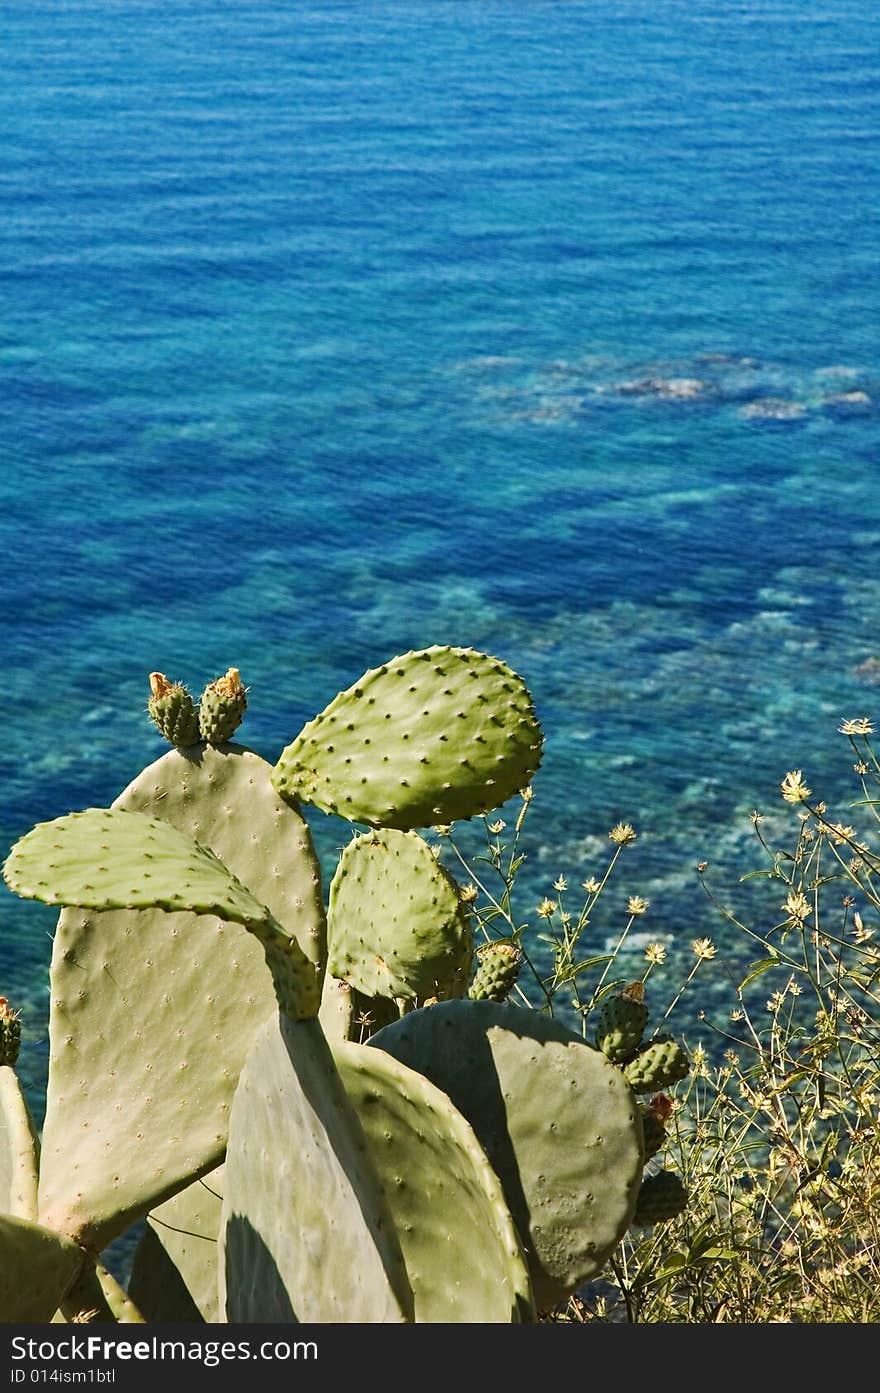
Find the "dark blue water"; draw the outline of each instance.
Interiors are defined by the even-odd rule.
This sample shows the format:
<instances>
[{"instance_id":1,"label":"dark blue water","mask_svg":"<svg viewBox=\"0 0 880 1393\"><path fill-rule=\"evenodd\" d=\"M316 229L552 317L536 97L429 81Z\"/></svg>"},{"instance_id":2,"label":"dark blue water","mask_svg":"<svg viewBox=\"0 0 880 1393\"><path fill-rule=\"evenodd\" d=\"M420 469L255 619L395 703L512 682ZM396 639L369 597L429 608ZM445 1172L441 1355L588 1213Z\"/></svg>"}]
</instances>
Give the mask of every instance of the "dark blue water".
<instances>
[{"instance_id":1,"label":"dark blue water","mask_svg":"<svg viewBox=\"0 0 880 1393\"><path fill-rule=\"evenodd\" d=\"M506 659L530 685L548 737L528 830L525 913L564 871L573 885L605 864L610 826L623 818L640 830L598 938L618 927L627 894L650 897L646 931L674 942L727 933L696 886L693 865L707 859L727 886L755 865L748 811L780 809L778 780L794 767L831 798L856 797L840 717L880 713L872 656L880 653L878 150L880 16L858 0L594 0L588 4L442 0L363 0L355 4L9 0L2 29L0 200L0 544L3 560L3 847L44 818L109 801L163 746L143 713L151 669L200 686L235 664L252 690L241 738L273 761L301 725L371 665L433 642L472 645ZM38 1080L45 1058L46 978L54 913L0 894L0 988L26 1009L25 1075ZM342 824L315 814L315 836L330 867Z\"/></svg>"}]
</instances>

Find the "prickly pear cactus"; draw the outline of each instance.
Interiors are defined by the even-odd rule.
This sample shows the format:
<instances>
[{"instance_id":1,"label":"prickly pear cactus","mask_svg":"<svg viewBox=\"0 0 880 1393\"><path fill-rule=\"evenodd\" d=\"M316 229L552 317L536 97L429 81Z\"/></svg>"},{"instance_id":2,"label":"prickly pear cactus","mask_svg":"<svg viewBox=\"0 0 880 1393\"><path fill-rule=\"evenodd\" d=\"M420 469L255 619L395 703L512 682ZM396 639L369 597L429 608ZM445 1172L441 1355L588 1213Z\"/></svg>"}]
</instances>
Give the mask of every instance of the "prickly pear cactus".
<instances>
[{"instance_id":1,"label":"prickly pear cactus","mask_svg":"<svg viewBox=\"0 0 880 1393\"><path fill-rule=\"evenodd\" d=\"M239 669L229 668L225 675L206 686L200 699L198 719L201 738L210 744L217 745L229 741L241 722L247 706L246 690L241 681Z\"/></svg>"},{"instance_id":2,"label":"prickly pear cactus","mask_svg":"<svg viewBox=\"0 0 880 1393\"><path fill-rule=\"evenodd\" d=\"M221 1319L218 1296L218 1241L222 1204L224 1167L220 1166L153 1211L148 1217L144 1232L135 1251L128 1293L147 1321L199 1323L218 1323Z\"/></svg>"},{"instance_id":3,"label":"prickly pear cactus","mask_svg":"<svg viewBox=\"0 0 880 1393\"><path fill-rule=\"evenodd\" d=\"M636 1208L632 1222L633 1226L642 1227L648 1226L674 1218L686 1209L688 1198L687 1191L679 1176L672 1172L664 1170L645 1178L640 1188Z\"/></svg>"},{"instance_id":4,"label":"prickly pear cactus","mask_svg":"<svg viewBox=\"0 0 880 1393\"><path fill-rule=\"evenodd\" d=\"M339 1043L332 1048L347 1094L356 1107L385 1196L396 1225L414 1298L415 1320L420 1323L507 1323L535 1320L527 1265L501 1186L469 1124L442 1091L385 1052L350 1043Z\"/></svg>"},{"instance_id":5,"label":"prickly pear cactus","mask_svg":"<svg viewBox=\"0 0 880 1393\"><path fill-rule=\"evenodd\" d=\"M164 827L154 835L189 834L214 851L203 850L184 876L173 862L171 883L158 898L181 905L174 914L152 909L63 909L53 947L50 1002L50 1061L40 1186L40 1218L51 1226L99 1249L131 1222L222 1161L234 1088L255 1031L278 1010L263 946L234 922L235 916L270 912L316 962L323 956L325 925L317 861L304 820L273 791L268 764L248 750L230 746L169 753L142 773L118 799L112 818L130 818L133 830L141 816ZM126 878L116 857L101 870L95 856L111 823L101 811L94 821L75 819L73 826L86 829L87 876L74 858L69 870L91 885L100 902L132 903L133 885L149 900L162 859L154 860L151 880ZM49 857L32 843L27 886L39 897ZM231 904L225 901L231 871L241 876ZM143 844L133 835L131 851L144 871ZM190 911L214 906L221 916ZM317 981L313 982L312 1010L317 1010Z\"/></svg>"},{"instance_id":6,"label":"prickly pear cactus","mask_svg":"<svg viewBox=\"0 0 880 1393\"><path fill-rule=\"evenodd\" d=\"M396 1323L413 1320L413 1298L393 1220L371 1161L367 1141L317 1020L295 1022L283 1017L264 1026L242 1072L232 1108L224 1182L219 1254L220 1305L230 1322L285 1322Z\"/></svg>"},{"instance_id":7,"label":"prickly pear cactus","mask_svg":"<svg viewBox=\"0 0 880 1393\"><path fill-rule=\"evenodd\" d=\"M614 1064L623 1064L638 1052L648 1017L648 1009L644 1002L644 989L641 980L631 984L620 992L605 998L599 1010L596 1028L596 1045Z\"/></svg>"},{"instance_id":8,"label":"prickly pear cactus","mask_svg":"<svg viewBox=\"0 0 880 1393\"><path fill-rule=\"evenodd\" d=\"M0 1212L31 1221L37 1220L37 1200L39 1147L32 1118L12 1062L0 1063ZM11 1011L5 998L0 998L0 1017L5 1013L19 1028L17 1016ZM9 1053L17 1054L17 1039L15 1049Z\"/></svg>"},{"instance_id":9,"label":"prickly pear cactus","mask_svg":"<svg viewBox=\"0 0 880 1393\"><path fill-rule=\"evenodd\" d=\"M86 1256L76 1245L62 1236L32 1221L0 1213L0 1321L6 1323L29 1322L49 1322L67 1290L75 1280Z\"/></svg>"},{"instance_id":10,"label":"prickly pear cactus","mask_svg":"<svg viewBox=\"0 0 880 1393\"><path fill-rule=\"evenodd\" d=\"M152 672L149 677L151 694L147 707L148 713L160 732L169 743L177 747L184 748L196 745L201 739L198 713L192 698L183 684L170 682L161 672Z\"/></svg>"},{"instance_id":11,"label":"prickly pear cactus","mask_svg":"<svg viewBox=\"0 0 880 1393\"><path fill-rule=\"evenodd\" d=\"M558 1023L523 1007L463 999L445 1002L411 1012L374 1035L368 1047L383 1049L445 1091L470 1123L500 1180L528 1259L537 1309L551 1308L599 1270L630 1224L643 1171L642 1128L636 1101L621 1071L590 1045Z\"/></svg>"},{"instance_id":12,"label":"prickly pear cactus","mask_svg":"<svg viewBox=\"0 0 880 1393\"><path fill-rule=\"evenodd\" d=\"M418 833L386 829L356 837L344 849L330 887L328 910L328 971L367 997L416 1001L462 995L466 988L472 956L472 936L469 916L460 899L459 888Z\"/></svg>"},{"instance_id":13,"label":"prickly pear cactus","mask_svg":"<svg viewBox=\"0 0 880 1393\"><path fill-rule=\"evenodd\" d=\"M522 958L519 948L512 942L495 942L482 945L476 952L477 970L467 992L470 1000L504 1002L518 979Z\"/></svg>"},{"instance_id":14,"label":"prickly pear cactus","mask_svg":"<svg viewBox=\"0 0 880 1393\"><path fill-rule=\"evenodd\" d=\"M685 1050L673 1037L665 1035L656 1037L645 1045L625 1066L624 1073L630 1085L637 1094L666 1088L686 1077L690 1069L690 1062Z\"/></svg>"},{"instance_id":15,"label":"prickly pear cactus","mask_svg":"<svg viewBox=\"0 0 880 1393\"><path fill-rule=\"evenodd\" d=\"M532 780L541 760L542 736L529 692L520 678L498 659L469 649L437 646L405 654L365 674L309 723L281 755L274 773L275 786L284 797L299 800L361 824L407 830L466 819L498 806Z\"/></svg>"}]
</instances>

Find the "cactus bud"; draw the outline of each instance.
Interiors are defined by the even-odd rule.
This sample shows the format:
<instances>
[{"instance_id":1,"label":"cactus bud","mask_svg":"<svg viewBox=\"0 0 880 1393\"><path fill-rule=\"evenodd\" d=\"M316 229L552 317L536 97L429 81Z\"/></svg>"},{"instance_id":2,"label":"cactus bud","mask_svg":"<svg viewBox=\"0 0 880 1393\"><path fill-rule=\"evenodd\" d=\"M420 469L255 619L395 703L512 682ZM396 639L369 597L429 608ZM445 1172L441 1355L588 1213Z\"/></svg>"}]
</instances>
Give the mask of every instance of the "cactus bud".
<instances>
[{"instance_id":1,"label":"cactus bud","mask_svg":"<svg viewBox=\"0 0 880 1393\"><path fill-rule=\"evenodd\" d=\"M225 675L206 686L201 697L199 709L199 722L202 738L213 746L228 741L241 722L247 705L246 690L241 681L238 668L229 668Z\"/></svg>"},{"instance_id":2,"label":"cactus bud","mask_svg":"<svg viewBox=\"0 0 880 1393\"><path fill-rule=\"evenodd\" d=\"M161 672L152 672L149 677L151 694L147 709L150 716L163 736L174 746L184 748L198 743L200 739L198 715L194 703L185 686L179 683L171 683Z\"/></svg>"},{"instance_id":3,"label":"cactus bud","mask_svg":"<svg viewBox=\"0 0 880 1393\"><path fill-rule=\"evenodd\" d=\"M627 1080L634 1091L640 1093L668 1087L685 1077L690 1071L690 1062L684 1049L670 1036L657 1036L640 1050L625 1066L624 1071Z\"/></svg>"},{"instance_id":4,"label":"cactus bud","mask_svg":"<svg viewBox=\"0 0 880 1393\"><path fill-rule=\"evenodd\" d=\"M675 1217L686 1209L688 1198L687 1192L680 1178L672 1172L664 1170L644 1179L639 1190L635 1212L632 1221L633 1226L649 1226Z\"/></svg>"},{"instance_id":5,"label":"cactus bud","mask_svg":"<svg viewBox=\"0 0 880 1393\"><path fill-rule=\"evenodd\" d=\"M642 981L637 981L624 988L621 992L605 999L600 1008L596 1031L596 1045L612 1063L623 1064L630 1060L638 1050L648 1018L648 1009L644 1003L644 990Z\"/></svg>"},{"instance_id":6,"label":"cactus bud","mask_svg":"<svg viewBox=\"0 0 880 1393\"><path fill-rule=\"evenodd\" d=\"M18 1013L11 1009L6 997L0 997L0 1065L14 1065L18 1058L20 1042L20 1022Z\"/></svg>"},{"instance_id":7,"label":"cactus bud","mask_svg":"<svg viewBox=\"0 0 880 1393\"><path fill-rule=\"evenodd\" d=\"M468 992L469 999L504 1002L518 977L521 963L521 953L515 944L508 942L487 943L477 950L478 967Z\"/></svg>"}]
</instances>

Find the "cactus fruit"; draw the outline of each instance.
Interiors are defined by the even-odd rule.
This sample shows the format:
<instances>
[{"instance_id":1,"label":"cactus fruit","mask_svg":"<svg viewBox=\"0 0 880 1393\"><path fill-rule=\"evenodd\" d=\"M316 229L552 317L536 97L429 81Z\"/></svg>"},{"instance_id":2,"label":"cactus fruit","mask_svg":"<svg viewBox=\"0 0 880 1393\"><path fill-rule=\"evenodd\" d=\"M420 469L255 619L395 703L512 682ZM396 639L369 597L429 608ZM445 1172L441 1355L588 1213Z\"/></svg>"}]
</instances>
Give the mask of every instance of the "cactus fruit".
<instances>
[{"instance_id":1,"label":"cactus fruit","mask_svg":"<svg viewBox=\"0 0 880 1393\"><path fill-rule=\"evenodd\" d=\"M198 720L201 738L211 745L218 745L227 742L240 724L247 706L246 690L241 681L238 668L229 668L226 674L206 686L201 696L198 713Z\"/></svg>"},{"instance_id":2,"label":"cactus fruit","mask_svg":"<svg viewBox=\"0 0 880 1393\"><path fill-rule=\"evenodd\" d=\"M19 1014L10 1007L8 1001L5 997L0 997L0 1066L7 1065L14 1065L17 1061L19 1052L21 1035Z\"/></svg>"},{"instance_id":3,"label":"cactus fruit","mask_svg":"<svg viewBox=\"0 0 880 1393\"><path fill-rule=\"evenodd\" d=\"M463 995L470 971L472 951L470 920L454 879L439 863L431 848L417 832L386 829L353 838L343 851L329 890L328 917L328 972L367 997L421 1002L433 998Z\"/></svg>"},{"instance_id":4,"label":"cactus fruit","mask_svg":"<svg viewBox=\"0 0 880 1393\"><path fill-rule=\"evenodd\" d=\"M518 978L523 954L513 942L499 942L486 943L476 951L477 969L468 991L468 997L472 1000L485 1000L499 1003L505 1001Z\"/></svg>"},{"instance_id":5,"label":"cactus fruit","mask_svg":"<svg viewBox=\"0 0 880 1393\"><path fill-rule=\"evenodd\" d=\"M71 1241L35 1222L0 1213L0 1323L49 1322L78 1273L86 1255Z\"/></svg>"},{"instance_id":6,"label":"cactus fruit","mask_svg":"<svg viewBox=\"0 0 880 1393\"><path fill-rule=\"evenodd\" d=\"M673 1218L684 1211L687 1205L688 1197L687 1192L679 1176L669 1171L663 1170L644 1179L640 1188L635 1212L632 1221L633 1226L644 1227Z\"/></svg>"},{"instance_id":7,"label":"cactus fruit","mask_svg":"<svg viewBox=\"0 0 880 1393\"><path fill-rule=\"evenodd\" d=\"M662 1035L648 1042L624 1067L624 1073L630 1085L637 1094L669 1087L688 1075L690 1068L690 1062L686 1052L672 1036Z\"/></svg>"},{"instance_id":8,"label":"cactus fruit","mask_svg":"<svg viewBox=\"0 0 880 1393\"><path fill-rule=\"evenodd\" d=\"M605 998L599 1010L596 1028L596 1045L614 1064L624 1064L635 1055L639 1048L648 1018L648 1009L644 1002L644 990L642 981L635 981L620 992Z\"/></svg>"},{"instance_id":9,"label":"cactus fruit","mask_svg":"<svg viewBox=\"0 0 880 1393\"><path fill-rule=\"evenodd\" d=\"M197 744L201 738L198 712L192 699L185 686L179 683L171 683L161 672L152 672L149 678L151 694L147 707L148 713L163 736L171 744L179 748L186 748Z\"/></svg>"},{"instance_id":10,"label":"cactus fruit","mask_svg":"<svg viewBox=\"0 0 880 1393\"><path fill-rule=\"evenodd\" d=\"M273 778L280 794L370 826L410 830L467 819L498 806L530 782L541 760L542 736L529 692L520 678L499 660L470 649L437 646L403 655L365 674L309 723L281 754Z\"/></svg>"},{"instance_id":11,"label":"cactus fruit","mask_svg":"<svg viewBox=\"0 0 880 1393\"><path fill-rule=\"evenodd\" d=\"M528 1272L519 1239L499 1181L468 1122L439 1088L383 1051L342 1042L332 1048L348 1096L355 1105L369 1145L371 1155L398 1232L414 1299L414 1317L417 1322L514 1323L535 1320Z\"/></svg>"},{"instance_id":12,"label":"cactus fruit","mask_svg":"<svg viewBox=\"0 0 880 1393\"><path fill-rule=\"evenodd\" d=\"M367 1142L317 1020L293 1022L282 1016L264 1026L242 1071L231 1111L218 1256L221 1310L229 1322L300 1322L397 1323L413 1320L413 1298L393 1220L368 1154Z\"/></svg>"},{"instance_id":13,"label":"cactus fruit","mask_svg":"<svg viewBox=\"0 0 880 1393\"><path fill-rule=\"evenodd\" d=\"M461 999L410 1012L372 1037L368 1048L382 1048L441 1088L469 1121L500 1180L526 1252L538 1310L551 1308L597 1272L630 1224L643 1171L642 1130L636 1101L623 1075L602 1054L559 1023L524 1007Z\"/></svg>"},{"instance_id":14,"label":"cactus fruit","mask_svg":"<svg viewBox=\"0 0 880 1393\"><path fill-rule=\"evenodd\" d=\"M645 1161L651 1160L662 1148L666 1139L666 1130L662 1122L652 1113L648 1110L644 1110L642 1116L644 1145Z\"/></svg>"}]
</instances>

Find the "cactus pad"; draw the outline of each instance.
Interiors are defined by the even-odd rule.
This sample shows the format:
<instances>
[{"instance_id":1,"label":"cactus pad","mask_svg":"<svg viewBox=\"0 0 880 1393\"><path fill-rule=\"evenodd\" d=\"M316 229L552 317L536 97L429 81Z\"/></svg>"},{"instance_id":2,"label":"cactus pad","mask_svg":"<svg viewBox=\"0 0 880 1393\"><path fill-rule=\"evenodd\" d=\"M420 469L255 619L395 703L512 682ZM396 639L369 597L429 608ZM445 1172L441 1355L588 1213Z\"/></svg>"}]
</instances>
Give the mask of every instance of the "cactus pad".
<instances>
[{"instance_id":1,"label":"cactus pad","mask_svg":"<svg viewBox=\"0 0 880 1393\"><path fill-rule=\"evenodd\" d=\"M169 682L163 673L153 672L150 676L151 696L147 707L148 713L160 732L171 745L183 748L196 745L201 738L198 713L191 696L182 684Z\"/></svg>"},{"instance_id":2,"label":"cactus pad","mask_svg":"<svg viewBox=\"0 0 880 1393\"><path fill-rule=\"evenodd\" d=\"M317 1020L294 1022L282 1017L264 1027L242 1071L230 1121L218 1259L221 1309L230 1322L273 1322L396 1323L412 1319L412 1296L394 1224L369 1155L368 1144Z\"/></svg>"},{"instance_id":3,"label":"cactus pad","mask_svg":"<svg viewBox=\"0 0 880 1393\"><path fill-rule=\"evenodd\" d=\"M344 848L330 888L328 915L328 971L367 997L415 1000L462 995L469 975L472 951L471 925L454 880L439 863L428 844L417 833L388 829L356 837Z\"/></svg>"},{"instance_id":4,"label":"cactus pad","mask_svg":"<svg viewBox=\"0 0 880 1393\"><path fill-rule=\"evenodd\" d=\"M238 1075L256 1030L278 1010L260 943L237 925L212 916L144 910L96 913L66 908L60 916L53 949L50 987L49 1074L40 1186L41 1221L99 1248L134 1220L223 1160L232 1099ZM120 808L160 817L215 851L315 960L320 960L326 933L317 861L304 819L274 793L268 764L253 752L229 746L167 753L147 769L119 796Z\"/></svg>"},{"instance_id":5,"label":"cactus pad","mask_svg":"<svg viewBox=\"0 0 880 1393\"><path fill-rule=\"evenodd\" d=\"M630 1224L643 1169L642 1131L637 1104L622 1074L600 1053L562 1025L523 1007L458 999L414 1011L375 1034L368 1047L384 1049L443 1089L470 1123L502 1183L527 1256L538 1309L550 1308L595 1274Z\"/></svg>"},{"instance_id":6,"label":"cactus pad","mask_svg":"<svg viewBox=\"0 0 880 1393\"><path fill-rule=\"evenodd\" d=\"M74 1281L86 1255L72 1242L32 1221L0 1214L0 1323L49 1322L67 1290Z\"/></svg>"},{"instance_id":7,"label":"cactus pad","mask_svg":"<svg viewBox=\"0 0 880 1393\"><path fill-rule=\"evenodd\" d=\"M370 1146L371 1155L398 1231L415 1302L416 1322L508 1323L534 1319L529 1278L520 1243L500 1184L470 1126L445 1093L383 1051L352 1044L338 1044L332 1050L348 1094L355 1105Z\"/></svg>"},{"instance_id":8,"label":"cactus pad","mask_svg":"<svg viewBox=\"0 0 880 1393\"><path fill-rule=\"evenodd\" d=\"M221 1166L156 1209L148 1216L147 1225L134 1254L129 1293L147 1321L219 1323L217 1242L220 1224L224 1167Z\"/></svg>"},{"instance_id":9,"label":"cactus pad","mask_svg":"<svg viewBox=\"0 0 880 1393\"><path fill-rule=\"evenodd\" d=\"M529 692L520 678L498 659L469 649L437 646L405 654L367 673L306 725L282 754L274 772L275 786L285 797L304 801L354 822L406 830L465 819L498 806L530 782L541 760L542 736Z\"/></svg>"},{"instance_id":10,"label":"cactus pad","mask_svg":"<svg viewBox=\"0 0 880 1393\"><path fill-rule=\"evenodd\" d=\"M477 969L468 991L468 997L473 1000L484 1000L496 1002L504 1002L518 979L522 958L519 948L512 942L493 942L485 944L477 950Z\"/></svg>"},{"instance_id":11,"label":"cactus pad","mask_svg":"<svg viewBox=\"0 0 880 1393\"><path fill-rule=\"evenodd\" d=\"M10 1065L0 1065L0 1212L32 1221L37 1219L38 1154L39 1150L32 1118L15 1071Z\"/></svg>"},{"instance_id":12,"label":"cactus pad","mask_svg":"<svg viewBox=\"0 0 880 1393\"><path fill-rule=\"evenodd\" d=\"M670 1087L688 1075L690 1068L689 1058L683 1047L670 1036L663 1035L649 1042L628 1062L624 1069L626 1079L637 1094Z\"/></svg>"}]
</instances>

